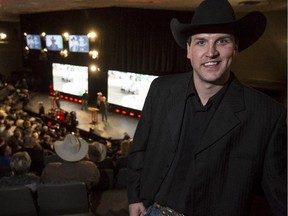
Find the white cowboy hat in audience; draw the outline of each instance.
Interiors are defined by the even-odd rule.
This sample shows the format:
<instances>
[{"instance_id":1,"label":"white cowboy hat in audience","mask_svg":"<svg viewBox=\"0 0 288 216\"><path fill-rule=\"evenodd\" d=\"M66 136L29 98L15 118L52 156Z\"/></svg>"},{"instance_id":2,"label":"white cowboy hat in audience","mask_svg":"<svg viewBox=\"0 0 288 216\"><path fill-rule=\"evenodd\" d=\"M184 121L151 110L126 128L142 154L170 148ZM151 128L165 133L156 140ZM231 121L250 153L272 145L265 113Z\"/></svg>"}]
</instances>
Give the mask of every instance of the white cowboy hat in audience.
<instances>
[{"instance_id":1,"label":"white cowboy hat in audience","mask_svg":"<svg viewBox=\"0 0 288 216\"><path fill-rule=\"evenodd\" d=\"M106 158L107 154L107 147L103 144L98 142L94 142L90 144L89 145L89 150L88 155L90 160L94 162L101 162Z\"/></svg>"},{"instance_id":2,"label":"white cowboy hat in audience","mask_svg":"<svg viewBox=\"0 0 288 216\"><path fill-rule=\"evenodd\" d=\"M55 141L54 145L57 155L63 159L63 160L68 161L74 162L75 161L79 161L85 157L87 155L88 151L88 143L83 139L75 136L71 134L68 134L64 139L64 141Z\"/></svg>"}]
</instances>

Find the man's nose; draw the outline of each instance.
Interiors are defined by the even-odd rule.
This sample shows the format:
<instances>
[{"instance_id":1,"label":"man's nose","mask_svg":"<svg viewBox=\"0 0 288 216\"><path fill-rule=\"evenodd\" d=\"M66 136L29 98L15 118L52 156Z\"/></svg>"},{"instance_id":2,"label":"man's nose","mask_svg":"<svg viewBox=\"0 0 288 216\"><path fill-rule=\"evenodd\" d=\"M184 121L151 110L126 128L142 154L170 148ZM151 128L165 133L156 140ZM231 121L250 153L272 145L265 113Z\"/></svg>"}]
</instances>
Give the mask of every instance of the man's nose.
<instances>
[{"instance_id":1,"label":"man's nose","mask_svg":"<svg viewBox=\"0 0 288 216\"><path fill-rule=\"evenodd\" d=\"M213 45L209 45L207 49L207 53L206 56L210 58L214 58L219 56L219 51L217 49L216 45L212 44Z\"/></svg>"}]
</instances>

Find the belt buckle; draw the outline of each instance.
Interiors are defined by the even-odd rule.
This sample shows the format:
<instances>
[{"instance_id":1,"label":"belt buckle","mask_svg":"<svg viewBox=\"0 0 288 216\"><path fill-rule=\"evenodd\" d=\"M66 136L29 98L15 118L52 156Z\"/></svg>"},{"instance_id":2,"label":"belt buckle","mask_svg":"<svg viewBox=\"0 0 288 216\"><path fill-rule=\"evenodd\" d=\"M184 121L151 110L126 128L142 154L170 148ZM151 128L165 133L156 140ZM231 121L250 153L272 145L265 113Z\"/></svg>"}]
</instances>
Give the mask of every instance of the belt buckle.
<instances>
[{"instance_id":1,"label":"belt buckle","mask_svg":"<svg viewBox=\"0 0 288 216\"><path fill-rule=\"evenodd\" d=\"M166 207L162 206L157 203L155 203L155 207L159 209L162 215L167 216L184 216L184 214L178 212L168 207Z\"/></svg>"}]
</instances>

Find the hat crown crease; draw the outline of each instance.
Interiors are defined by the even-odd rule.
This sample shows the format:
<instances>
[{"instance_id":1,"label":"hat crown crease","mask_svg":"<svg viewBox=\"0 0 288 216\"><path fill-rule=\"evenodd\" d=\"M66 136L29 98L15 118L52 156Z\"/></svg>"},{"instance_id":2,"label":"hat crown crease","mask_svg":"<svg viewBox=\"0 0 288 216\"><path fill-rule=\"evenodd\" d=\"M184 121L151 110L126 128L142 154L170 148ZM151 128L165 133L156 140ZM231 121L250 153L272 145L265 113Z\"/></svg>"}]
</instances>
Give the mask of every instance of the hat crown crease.
<instances>
[{"instance_id":1,"label":"hat crown crease","mask_svg":"<svg viewBox=\"0 0 288 216\"><path fill-rule=\"evenodd\" d=\"M67 139L67 145L64 145L65 150L74 154L78 153L81 147L81 143L80 142L76 137L72 136L68 136Z\"/></svg>"}]
</instances>

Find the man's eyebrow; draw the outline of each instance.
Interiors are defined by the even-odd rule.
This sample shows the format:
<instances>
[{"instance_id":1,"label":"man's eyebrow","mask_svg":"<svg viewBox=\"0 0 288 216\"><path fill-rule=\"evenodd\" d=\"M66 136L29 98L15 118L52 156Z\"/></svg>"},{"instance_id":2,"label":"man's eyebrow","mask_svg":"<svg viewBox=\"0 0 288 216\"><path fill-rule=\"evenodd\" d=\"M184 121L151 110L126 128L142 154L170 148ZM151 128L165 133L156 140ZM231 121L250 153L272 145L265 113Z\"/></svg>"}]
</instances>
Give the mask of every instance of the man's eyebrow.
<instances>
[{"instance_id":1,"label":"man's eyebrow","mask_svg":"<svg viewBox=\"0 0 288 216\"><path fill-rule=\"evenodd\" d=\"M233 40L234 38L234 36L230 35L221 35L223 36L218 36L220 37L216 38L216 40L225 39L227 38ZM198 38L198 36L194 37L196 36L192 37L192 40L207 40L207 38L199 36Z\"/></svg>"}]
</instances>

